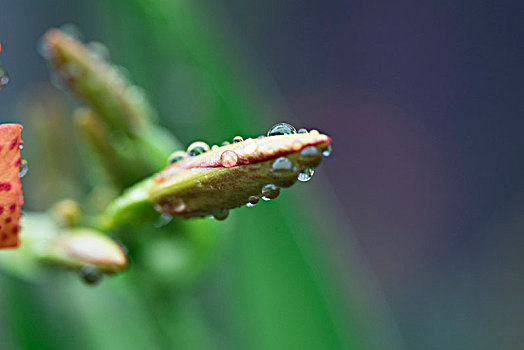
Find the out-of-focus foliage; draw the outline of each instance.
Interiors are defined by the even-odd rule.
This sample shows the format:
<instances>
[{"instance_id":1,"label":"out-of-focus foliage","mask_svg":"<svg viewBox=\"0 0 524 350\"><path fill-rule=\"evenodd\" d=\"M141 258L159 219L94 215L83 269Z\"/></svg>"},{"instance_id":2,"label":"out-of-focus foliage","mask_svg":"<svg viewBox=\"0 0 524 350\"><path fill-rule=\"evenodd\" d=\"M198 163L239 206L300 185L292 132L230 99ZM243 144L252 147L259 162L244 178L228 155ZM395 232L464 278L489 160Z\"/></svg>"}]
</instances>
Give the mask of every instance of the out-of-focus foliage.
<instances>
[{"instance_id":1,"label":"out-of-focus foliage","mask_svg":"<svg viewBox=\"0 0 524 350\"><path fill-rule=\"evenodd\" d=\"M88 289L69 274L59 274L39 269L37 281L27 282L8 276L2 277L4 297L0 302L7 345L19 348L82 348L141 349L145 348L224 349L329 349L396 348L398 344L387 315L373 286L362 272L360 256L346 256L336 237L337 219L329 212L329 204L323 202L321 193L290 193L269 204L259 204L256 209L242 208L224 222L207 220L175 221L160 227L145 226L135 230L114 232L129 248L131 270L102 282L96 289ZM227 29L213 14L212 10L192 1L115 1L97 3L107 18L101 21L101 32L105 33L115 56L120 55L137 81L144 85L163 112L159 121L185 141L206 138L219 140L239 134L257 135L273 123L278 108L257 85L257 67L244 62L237 46L228 40ZM54 179L47 173L32 179L29 188L36 194L45 194L46 187L59 189L60 181L65 177L82 200L81 205L93 209L115 197L128 183L139 180L141 174L123 170L118 161L122 155L103 142L113 137L103 108L96 109L91 102L90 109L77 111L75 119L79 134L92 145L82 151L92 155L86 177L61 174ZM68 133L64 127L67 113L63 113L55 123L42 127L42 139L51 133ZM45 106L33 113L51 114L46 95L38 96L30 104ZM40 158L57 165L57 153L42 149ZM139 142L151 140L124 130L125 137ZM186 86L196 86L193 96L184 94ZM117 28L131 26L135 37ZM178 92L173 100L164 90ZM93 91L94 99L104 98ZM169 155L174 149L160 150ZM105 159L96 159L101 153ZM55 193L48 190L49 198Z\"/></svg>"}]
</instances>

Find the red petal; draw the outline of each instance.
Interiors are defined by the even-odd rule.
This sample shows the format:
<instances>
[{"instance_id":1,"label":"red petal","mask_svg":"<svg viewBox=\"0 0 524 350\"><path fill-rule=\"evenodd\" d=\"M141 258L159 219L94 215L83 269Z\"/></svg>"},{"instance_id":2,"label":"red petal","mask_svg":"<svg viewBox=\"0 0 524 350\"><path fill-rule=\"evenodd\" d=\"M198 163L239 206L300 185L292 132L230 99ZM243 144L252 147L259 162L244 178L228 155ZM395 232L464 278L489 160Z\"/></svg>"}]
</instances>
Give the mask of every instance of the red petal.
<instances>
[{"instance_id":1,"label":"red petal","mask_svg":"<svg viewBox=\"0 0 524 350\"><path fill-rule=\"evenodd\" d=\"M23 202L21 183L19 176L19 166L20 152L19 148L22 126L18 124L0 124L0 248L9 248L18 247L20 242L19 237L20 228L19 224Z\"/></svg>"}]
</instances>

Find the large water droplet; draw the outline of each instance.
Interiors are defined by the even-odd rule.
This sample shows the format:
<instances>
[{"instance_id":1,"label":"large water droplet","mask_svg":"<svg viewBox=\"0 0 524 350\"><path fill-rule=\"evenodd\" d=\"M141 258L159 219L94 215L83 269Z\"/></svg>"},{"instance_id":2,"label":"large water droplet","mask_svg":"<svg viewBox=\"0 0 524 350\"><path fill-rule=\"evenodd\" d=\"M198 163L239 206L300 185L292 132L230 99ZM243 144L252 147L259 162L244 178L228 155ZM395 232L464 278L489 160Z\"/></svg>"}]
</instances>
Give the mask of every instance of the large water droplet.
<instances>
[{"instance_id":1,"label":"large water droplet","mask_svg":"<svg viewBox=\"0 0 524 350\"><path fill-rule=\"evenodd\" d=\"M329 157L331 155L332 151L332 147L333 146L329 145L326 150L323 151L322 155L325 157Z\"/></svg>"},{"instance_id":2,"label":"large water droplet","mask_svg":"<svg viewBox=\"0 0 524 350\"><path fill-rule=\"evenodd\" d=\"M277 197L280 193L280 188L273 184L268 184L264 186L261 191L263 197L261 198L267 201L268 201Z\"/></svg>"},{"instance_id":3,"label":"large water droplet","mask_svg":"<svg viewBox=\"0 0 524 350\"><path fill-rule=\"evenodd\" d=\"M188 155L186 152L182 151L176 151L169 156L168 160L168 164L173 164L178 162L188 157Z\"/></svg>"},{"instance_id":4,"label":"large water droplet","mask_svg":"<svg viewBox=\"0 0 524 350\"><path fill-rule=\"evenodd\" d=\"M308 133L307 129L303 128L301 128L298 130L298 134L306 134Z\"/></svg>"},{"instance_id":5,"label":"large water droplet","mask_svg":"<svg viewBox=\"0 0 524 350\"><path fill-rule=\"evenodd\" d=\"M302 182L306 182L310 180L313 177L314 173L314 169L312 168L307 168L299 174L297 178L298 180Z\"/></svg>"},{"instance_id":6,"label":"large water droplet","mask_svg":"<svg viewBox=\"0 0 524 350\"><path fill-rule=\"evenodd\" d=\"M204 153L208 152L210 149L209 145L204 142L200 141L198 141L193 143L189 146L187 151L190 157L194 157Z\"/></svg>"},{"instance_id":7,"label":"large water droplet","mask_svg":"<svg viewBox=\"0 0 524 350\"><path fill-rule=\"evenodd\" d=\"M268 130L267 136L283 135L290 134L296 134L297 132L295 128L291 125L287 123L279 123L274 125Z\"/></svg>"},{"instance_id":8,"label":"large water droplet","mask_svg":"<svg viewBox=\"0 0 524 350\"><path fill-rule=\"evenodd\" d=\"M278 157L272 164L272 166L271 171L277 175L286 175L293 171L293 163L288 158L284 157Z\"/></svg>"},{"instance_id":9,"label":"large water droplet","mask_svg":"<svg viewBox=\"0 0 524 350\"><path fill-rule=\"evenodd\" d=\"M6 87L9 82L9 77L7 72L4 67L0 66L0 90Z\"/></svg>"},{"instance_id":10,"label":"large water droplet","mask_svg":"<svg viewBox=\"0 0 524 350\"><path fill-rule=\"evenodd\" d=\"M21 178L25 176L27 174L28 170L28 164L27 160L21 160L21 162L19 166L19 177Z\"/></svg>"},{"instance_id":11,"label":"large water droplet","mask_svg":"<svg viewBox=\"0 0 524 350\"><path fill-rule=\"evenodd\" d=\"M252 207L256 205L259 201L259 197L255 196L251 196L248 198L248 202L246 204L247 207Z\"/></svg>"},{"instance_id":12,"label":"large water droplet","mask_svg":"<svg viewBox=\"0 0 524 350\"><path fill-rule=\"evenodd\" d=\"M212 215L213 215L215 219L220 221L225 219L227 218L229 214L229 210L227 209L220 209L212 211Z\"/></svg>"},{"instance_id":13,"label":"large water droplet","mask_svg":"<svg viewBox=\"0 0 524 350\"><path fill-rule=\"evenodd\" d=\"M236 143L244 141L242 140L244 139L240 136L235 136L233 139L233 143Z\"/></svg>"},{"instance_id":14,"label":"large water droplet","mask_svg":"<svg viewBox=\"0 0 524 350\"><path fill-rule=\"evenodd\" d=\"M300 158L305 160L308 159L313 159L318 157L319 155L319 150L314 146L307 146L309 147L305 147L300 153Z\"/></svg>"},{"instance_id":15,"label":"large water droplet","mask_svg":"<svg viewBox=\"0 0 524 350\"><path fill-rule=\"evenodd\" d=\"M80 271L80 276L83 281L87 284L94 285L98 283L102 278L103 277L103 273L95 266L89 265L85 265L87 266L82 267Z\"/></svg>"},{"instance_id":16,"label":"large water droplet","mask_svg":"<svg viewBox=\"0 0 524 350\"><path fill-rule=\"evenodd\" d=\"M222 152L222 153L220 157L220 163L222 166L227 168L236 166L238 163L238 156L234 151L229 150Z\"/></svg>"}]
</instances>

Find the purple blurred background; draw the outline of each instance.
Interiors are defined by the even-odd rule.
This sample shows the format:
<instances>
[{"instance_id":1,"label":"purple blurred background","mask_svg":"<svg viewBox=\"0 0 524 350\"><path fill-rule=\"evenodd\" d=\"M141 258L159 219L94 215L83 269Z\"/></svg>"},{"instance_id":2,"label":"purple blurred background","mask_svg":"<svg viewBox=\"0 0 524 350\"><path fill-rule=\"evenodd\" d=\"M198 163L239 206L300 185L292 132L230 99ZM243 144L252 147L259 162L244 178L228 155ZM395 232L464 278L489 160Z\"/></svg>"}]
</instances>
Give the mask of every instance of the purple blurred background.
<instances>
[{"instance_id":1,"label":"purple blurred background","mask_svg":"<svg viewBox=\"0 0 524 350\"><path fill-rule=\"evenodd\" d=\"M272 74L296 118L306 126L317 126L334 136L334 154L324 165L364 251L382 287L408 347L412 349L524 348L524 272L523 203L524 169L522 155L524 151L523 85L524 61L524 3L516 1L268 1L257 4L228 0L227 8L237 26L252 44L257 54Z\"/></svg>"},{"instance_id":2,"label":"purple blurred background","mask_svg":"<svg viewBox=\"0 0 524 350\"><path fill-rule=\"evenodd\" d=\"M334 153L322 170L339 196L341 212L349 218L362 249L383 290L407 347L411 349L512 349L524 347L524 255L523 220L524 196L523 136L524 4L518 1L298 1L294 0L254 2L227 0L218 3L242 40L247 42L276 84L298 127L317 127L334 137ZM49 1L39 12L32 1L31 12L44 14L30 23L18 24L26 16L23 7L2 3L0 26L3 39L17 35L16 47L4 48L1 59L13 62L9 68L20 73L1 97L4 111L14 110L15 98L29 81L47 79L46 66L33 49L39 35L51 24L74 22L90 27L80 15L82 5L71 6L68 1ZM9 56L22 51L32 53L22 63Z\"/></svg>"}]
</instances>

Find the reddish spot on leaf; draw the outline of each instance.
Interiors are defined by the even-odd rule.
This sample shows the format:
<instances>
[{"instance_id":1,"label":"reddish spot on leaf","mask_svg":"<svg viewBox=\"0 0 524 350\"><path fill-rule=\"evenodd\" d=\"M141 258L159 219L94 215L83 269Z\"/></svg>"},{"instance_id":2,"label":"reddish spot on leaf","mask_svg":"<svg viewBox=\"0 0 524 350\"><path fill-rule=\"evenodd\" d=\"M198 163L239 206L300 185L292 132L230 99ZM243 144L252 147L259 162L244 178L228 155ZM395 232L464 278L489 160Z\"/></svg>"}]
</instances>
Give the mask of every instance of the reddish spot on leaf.
<instances>
[{"instance_id":1,"label":"reddish spot on leaf","mask_svg":"<svg viewBox=\"0 0 524 350\"><path fill-rule=\"evenodd\" d=\"M10 150L14 149L15 147L19 145L19 137L17 136L16 138L12 139L11 143L9 147Z\"/></svg>"},{"instance_id":2,"label":"reddish spot on leaf","mask_svg":"<svg viewBox=\"0 0 524 350\"><path fill-rule=\"evenodd\" d=\"M0 221L3 225L0 229L0 248L17 247L19 244L19 236L20 228L19 224L23 202L23 198L21 190L21 182L19 176L19 165L21 164L20 151L19 147L21 134L21 125L17 124L0 124Z\"/></svg>"}]
</instances>

